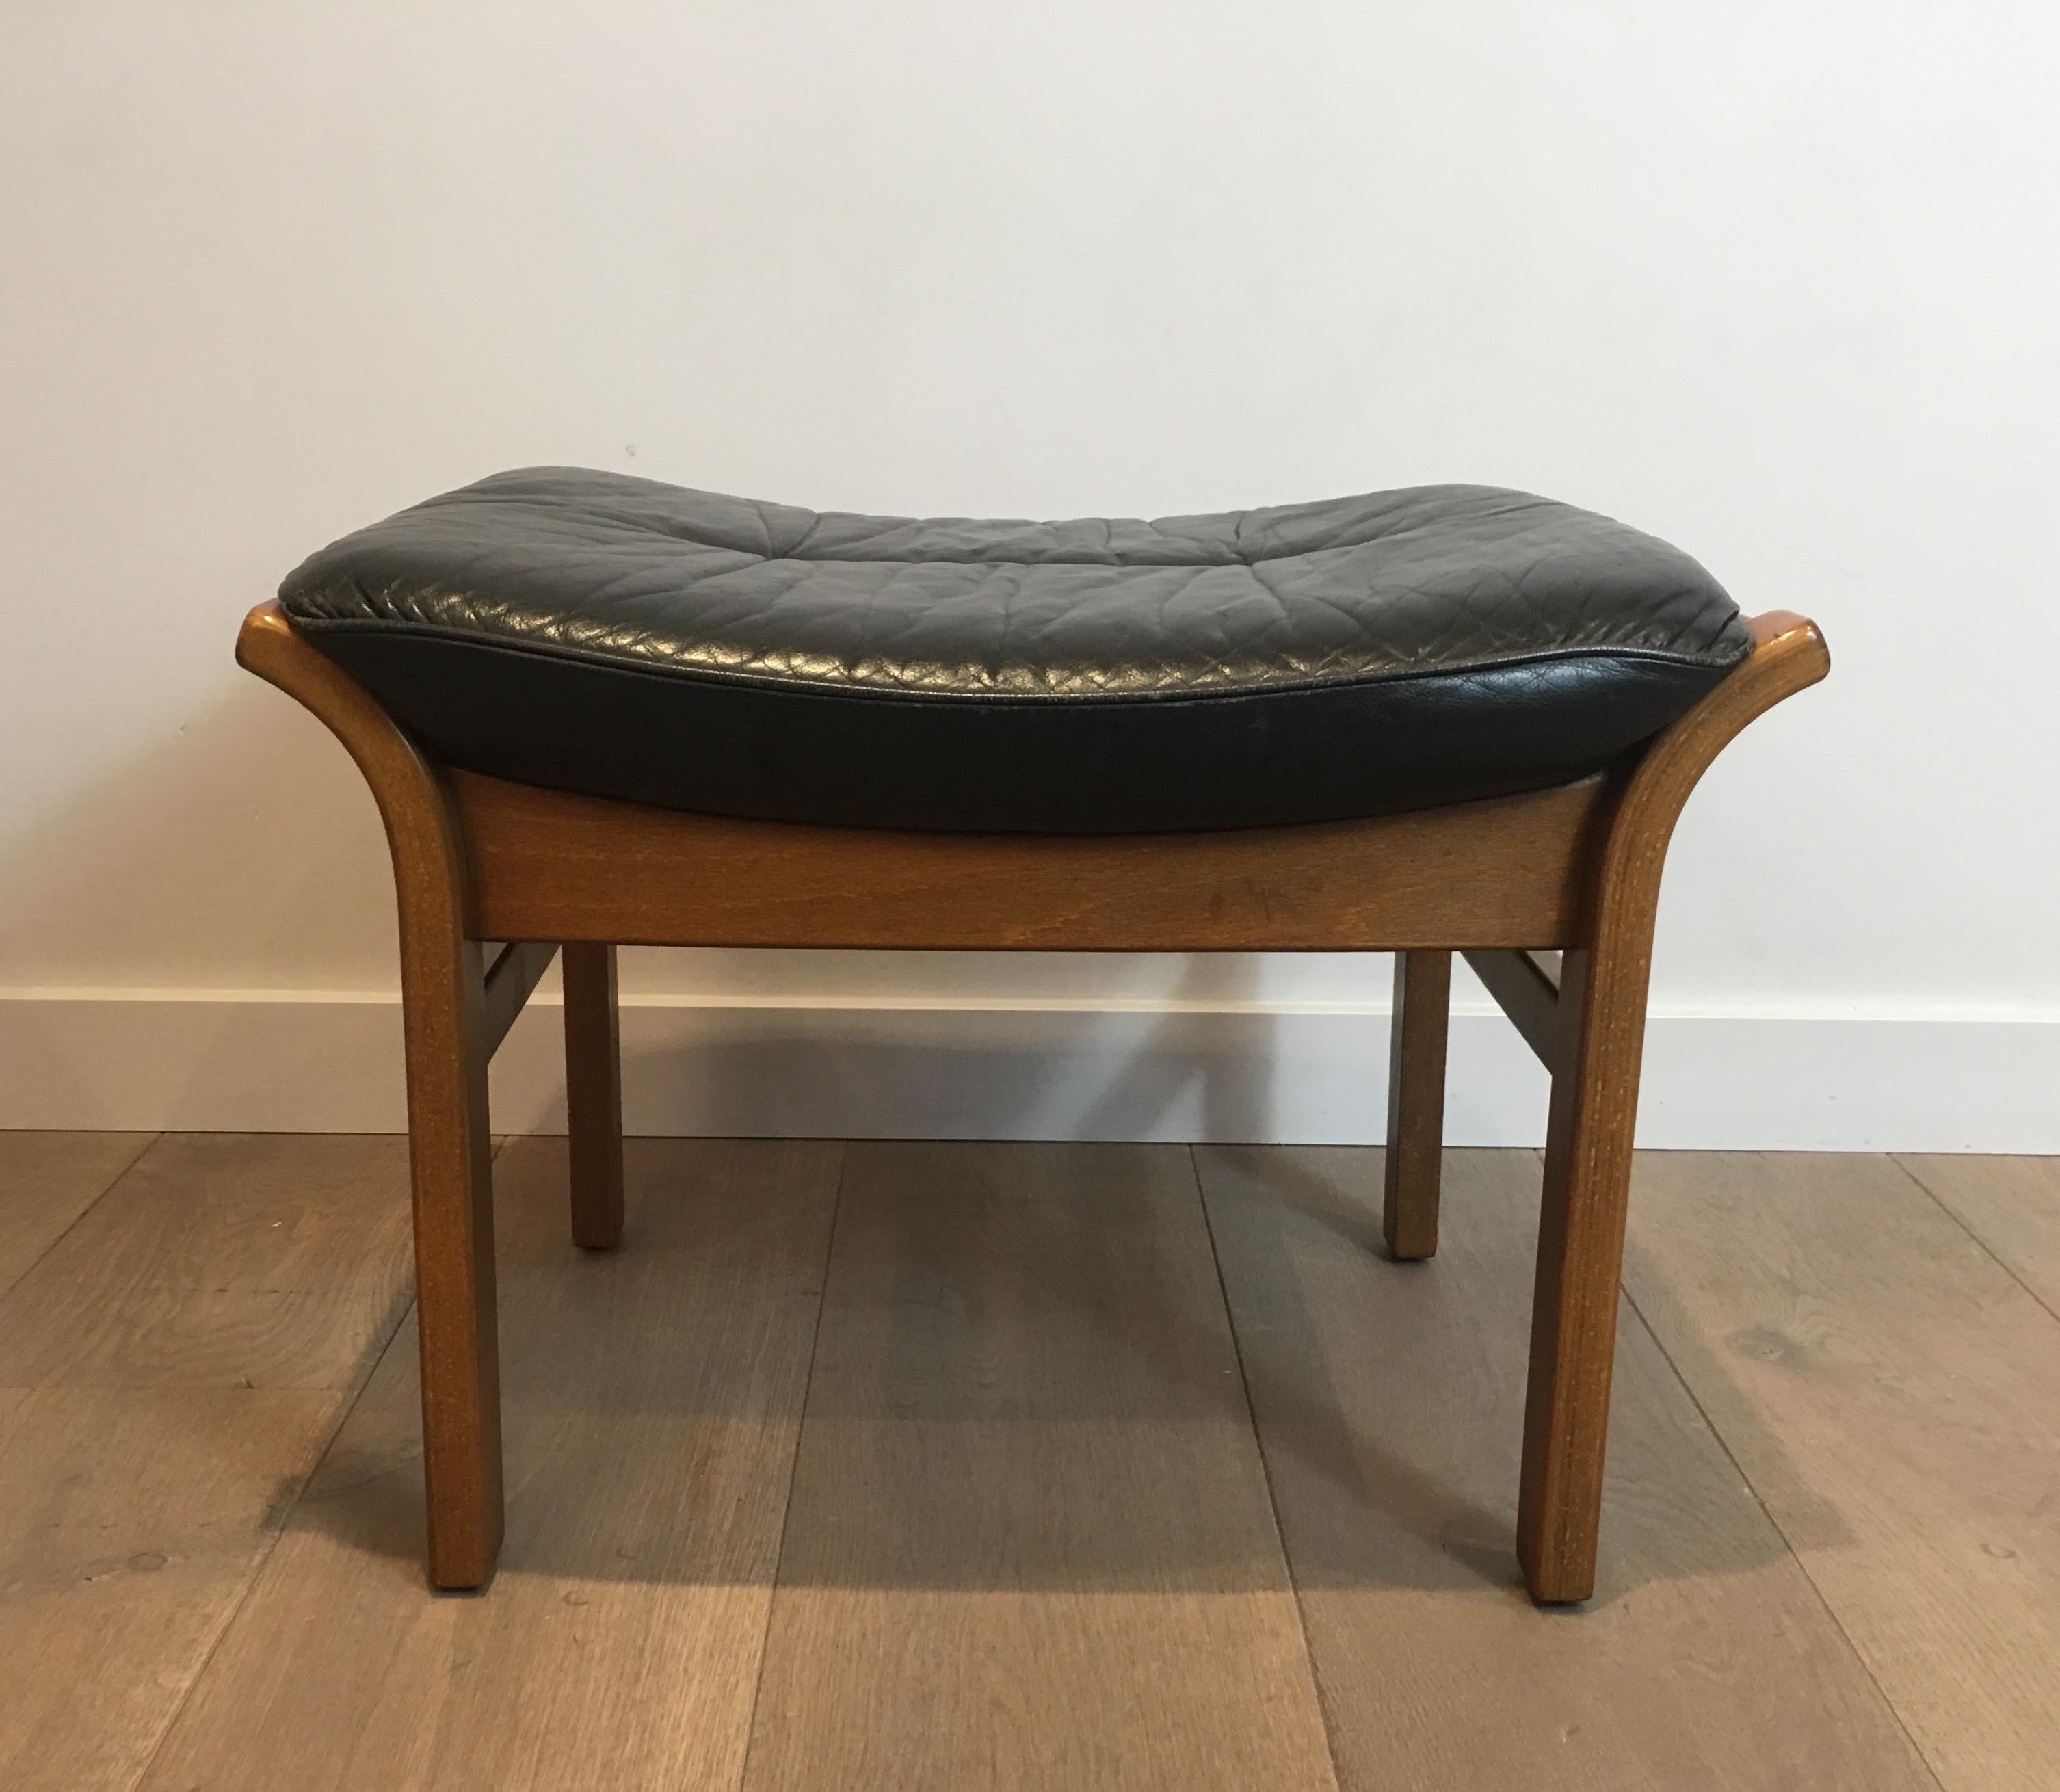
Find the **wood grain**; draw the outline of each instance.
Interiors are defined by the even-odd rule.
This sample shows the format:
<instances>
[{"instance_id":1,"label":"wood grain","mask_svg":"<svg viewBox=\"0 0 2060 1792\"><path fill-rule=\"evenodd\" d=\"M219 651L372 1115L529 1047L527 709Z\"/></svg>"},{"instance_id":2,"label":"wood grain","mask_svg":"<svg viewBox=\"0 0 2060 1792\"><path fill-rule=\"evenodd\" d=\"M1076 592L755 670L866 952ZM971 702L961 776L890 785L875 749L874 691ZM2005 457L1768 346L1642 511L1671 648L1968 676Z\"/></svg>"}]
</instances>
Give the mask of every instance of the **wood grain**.
<instances>
[{"instance_id":1,"label":"wood grain","mask_svg":"<svg viewBox=\"0 0 2060 1792\"><path fill-rule=\"evenodd\" d=\"M562 1140L517 1139L500 1155L510 1520L501 1571L489 1596L435 1598L421 1588L422 1509L413 1356L405 1335L384 1359L144 1783L154 1792L359 1792L735 1787L741 1766L832 1222L840 1147L808 1143L632 1141L627 1159L634 1200L625 1249L583 1255L565 1243Z\"/></svg>"},{"instance_id":2,"label":"wood grain","mask_svg":"<svg viewBox=\"0 0 2060 1792\"><path fill-rule=\"evenodd\" d=\"M618 1243L625 1220L621 1056L616 948L577 942L565 948L563 1022L566 1068L569 1192L573 1241L585 1249L606 1249Z\"/></svg>"},{"instance_id":3,"label":"wood grain","mask_svg":"<svg viewBox=\"0 0 2060 1792\"><path fill-rule=\"evenodd\" d=\"M33 1383L0 1391L0 1630L8 1678L0 1706L0 1783L13 1792L64 1792L132 1786L277 1534L356 1383L388 1336L405 1292L405 1182L401 1142L393 1139L164 1137L0 1301L0 1383Z\"/></svg>"},{"instance_id":4,"label":"wood grain","mask_svg":"<svg viewBox=\"0 0 2060 1792\"><path fill-rule=\"evenodd\" d=\"M1378 1163L1364 1150L1198 1148L1196 1155L1288 1551L1300 1598L1343 1786L1432 1792L1507 1786L1536 1791L1914 1792L1932 1784L1858 1661L1652 1341L1632 1318L1623 1327L1603 1570L1595 1602L1576 1616L1545 1618L1526 1602L1511 1551L1538 1165L1531 1153L1452 1151L1445 1163L1452 1212L1435 1267L1421 1272L1382 1263L1358 1246Z\"/></svg>"},{"instance_id":5,"label":"wood grain","mask_svg":"<svg viewBox=\"0 0 2060 1792\"><path fill-rule=\"evenodd\" d=\"M162 1135L0 1302L0 1386L342 1389L356 1387L399 1319L407 1280L406 1143L395 1137L175 1135Z\"/></svg>"},{"instance_id":6,"label":"wood grain","mask_svg":"<svg viewBox=\"0 0 2060 1792\"><path fill-rule=\"evenodd\" d=\"M147 1133L89 1133L0 1131L0 1294L12 1286L85 1211L132 1164L155 1135Z\"/></svg>"},{"instance_id":7,"label":"wood grain","mask_svg":"<svg viewBox=\"0 0 2060 1792\"><path fill-rule=\"evenodd\" d=\"M1470 967L1539 1059L1549 1069L1553 1065L1557 1043L1558 982L1531 954L1506 948L1471 951L1465 955Z\"/></svg>"},{"instance_id":8,"label":"wood grain","mask_svg":"<svg viewBox=\"0 0 2060 1792\"><path fill-rule=\"evenodd\" d=\"M407 1088L425 1472L429 1515L426 1564L433 1585L475 1587L491 1576L501 1539L504 1517L488 1068L492 1048L480 931L468 925L473 909L465 843L446 773L362 687L293 631L275 602L259 605L247 616L236 644L238 663L293 696L329 727L363 772L385 826L395 876ZM511 993L545 948L523 948L509 964ZM494 937L531 942L541 936L517 932Z\"/></svg>"},{"instance_id":9,"label":"wood grain","mask_svg":"<svg viewBox=\"0 0 2060 1792\"><path fill-rule=\"evenodd\" d=\"M1594 1587L1619 1295L1655 924L1667 845L1685 803L1717 754L1765 710L1826 676L1829 653L1814 624L1786 612L1751 618L1752 652L1731 674L1653 741L1628 773L1598 850L1579 940L1562 954L1550 1044L1553 1080L1547 1119L1517 1541L1531 1594L1543 1603L1583 1600Z\"/></svg>"},{"instance_id":10,"label":"wood grain","mask_svg":"<svg viewBox=\"0 0 2060 1792\"><path fill-rule=\"evenodd\" d=\"M481 1026L483 1049L489 1059L503 1040L559 949L556 944L546 942L508 942L484 972Z\"/></svg>"},{"instance_id":11,"label":"wood grain","mask_svg":"<svg viewBox=\"0 0 2060 1792\"><path fill-rule=\"evenodd\" d=\"M1537 793L1402 815L1303 827L1134 836L1036 836L904 833L693 816L583 797L458 772L453 780L471 846L477 932L501 936L724 946L1101 950L1331 950L1451 944L1555 945L1570 938L1580 894L1579 856L1607 788L1600 778Z\"/></svg>"},{"instance_id":12,"label":"wood grain","mask_svg":"<svg viewBox=\"0 0 2060 1792\"><path fill-rule=\"evenodd\" d=\"M2050 1792L2060 1741L2060 1323L1890 1159L1862 1157L1661 1153L1642 1159L1627 1281L1631 1293L1950 1792Z\"/></svg>"},{"instance_id":13,"label":"wood grain","mask_svg":"<svg viewBox=\"0 0 2060 1792\"><path fill-rule=\"evenodd\" d=\"M1333 1782L1307 1664L1187 1155L1177 1147L852 1145L746 1781L749 1788L1180 1787L1329 1787Z\"/></svg>"},{"instance_id":14,"label":"wood grain","mask_svg":"<svg viewBox=\"0 0 2060 1792\"><path fill-rule=\"evenodd\" d=\"M446 1589L479 1587L492 1577L505 1524L493 1151L489 1128L489 1060L482 949L460 931L461 873L453 865L440 885L401 890L400 924L421 1419L427 1506L426 1569L431 1585Z\"/></svg>"},{"instance_id":15,"label":"wood grain","mask_svg":"<svg viewBox=\"0 0 2060 1792\"><path fill-rule=\"evenodd\" d=\"M1438 1237L1452 956L1449 952L1417 951L1396 953L1394 968L1382 1227L1383 1239L1391 1255L1399 1260L1419 1260L1435 1255Z\"/></svg>"},{"instance_id":16,"label":"wood grain","mask_svg":"<svg viewBox=\"0 0 2060 1792\"><path fill-rule=\"evenodd\" d=\"M2060 1158L2030 1156L1907 1155L1896 1160L1982 1242L2050 1311L2060 1316Z\"/></svg>"},{"instance_id":17,"label":"wood grain","mask_svg":"<svg viewBox=\"0 0 2060 1792\"><path fill-rule=\"evenodd\" d=\"M1892 1719L1894 1704L1953 1792L2049 1787L2060 1583L2059 1324L1962 1226L1888 1159L1640 1158L1628 1283L1723 1435L1715 1441L1632 1307L1624 1310L1599 1597L1580 1615L1545 1619L1524 1604L1509 1557L1535 1161L1452 1153L1451 1218L1435 1269L1402 1271L1363 1250L1379 1167L1371 1151L1204 1151L1208 1205L1343 1785L1691 1791L1933 1786ZM485 1600L425 1594L412 1337L400 1334L289 1524L295 1496L347 1388L243 1388L209 1352L133 1387L130 1351L107 1354L108 1386L71 1380L105 1346L56 1359L50 1387L0 1389L0 1784L15 1792L133 1786L154 1750L150 1790L737 1786L828 1239L836 1147L633 1143L631 1250L583 1258L563 1242L563 1146L518 1140L502 1179L513 1507L508 1570ZM749 1765L754 1784L1327 1785L1331 1767L1298 1738L1310 1695L1270 1618L1284 1584L1239 1514L1265 1495L1227 1453L1239 1380L1162 1152L1148 1147L866 1147L840 1259L809 1429L824 1445L781 1578L778 1694ZM324 1274L353 1283L352 1255L392 1247L301 1207L350 1152L401 1201L394 1140L278 1140L269 1218L208 1148L139 1205L126 1178L87 1218L125 1212L150 1249L105 1237L110 1283L61 1308L38 1285L74 1267L50 1252L14 1293L106 1337L90 1309L165 1298L134 1264L178 1243L154 1206L190 1219L224 1287L256 1294L297 1259L273 1234L313 1224ZM2015 1217L2047 1164L1912 1160ZM301 1319L348 1355L351 1300L303 1305ZM163 1316L133 1331L186 1349Z\"/></svg>"},{"instance_id":18,"label":"wood grain","mask_svg":"<svg viewBox=\"0 0 2060 1792\"><path fill-rule=\"evenodd\" d=\"M146 1391L67 1388L0 1392L0 1637L6 1666L6 1696L0 1700L0 1783L13 1792L75 1792L132 1786L275 1536L292 1495L321 1451L344 1395L323 1392L157 1388Z\"/></svg>"}]
</instances>

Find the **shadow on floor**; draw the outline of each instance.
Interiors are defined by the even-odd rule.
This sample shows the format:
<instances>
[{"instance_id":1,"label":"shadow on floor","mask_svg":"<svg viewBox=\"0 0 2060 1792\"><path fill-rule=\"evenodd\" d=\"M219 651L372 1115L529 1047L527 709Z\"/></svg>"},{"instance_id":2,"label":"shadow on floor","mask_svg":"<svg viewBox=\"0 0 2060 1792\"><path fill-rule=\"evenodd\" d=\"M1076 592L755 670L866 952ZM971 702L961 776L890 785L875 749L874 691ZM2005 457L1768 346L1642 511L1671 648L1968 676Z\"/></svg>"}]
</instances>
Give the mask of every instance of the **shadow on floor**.
<instances>
[{"instance_id":1,"label":"shadow on floor","mask_svg":"<svg viewBox=\"0 0 2060 1792\"><path fill-rule=\"evenodd\" d=\"M1513 1540L1537 1161L1528 1153L1452 1152L1446 1248L1431 1264L1398 1265L1374 1255L1379 1154L1363 1149L1203 1150L1166 1146L633 1140L630 1228L618 1252L582 1257L565 1239L562 1141L511 1140L498 1166L509 1527L502 1572L597 1580L932 1589L975 1592L1238 1593L1284 1586L1283 1552L1303 1592L1407 1588L1520 1598ZM1626 1316L1600 1605L1656 1582L1754 1573L1789 1553L1648 1338ZM423 1541L412 1328L398 1337L313 1483L294 1522L413 1568Z\"/></svg>"}]
</instances>

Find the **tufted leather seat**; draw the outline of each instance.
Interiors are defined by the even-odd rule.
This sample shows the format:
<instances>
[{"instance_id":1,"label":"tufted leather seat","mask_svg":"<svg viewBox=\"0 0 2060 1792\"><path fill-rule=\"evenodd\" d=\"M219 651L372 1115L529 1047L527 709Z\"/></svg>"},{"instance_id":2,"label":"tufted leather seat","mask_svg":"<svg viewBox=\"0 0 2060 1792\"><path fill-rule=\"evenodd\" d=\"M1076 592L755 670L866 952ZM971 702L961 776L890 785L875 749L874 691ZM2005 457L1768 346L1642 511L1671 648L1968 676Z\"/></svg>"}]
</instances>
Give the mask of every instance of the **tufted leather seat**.
<instances>
[{"instance_id":1,"label":"tufted leather seat","mask_svg":"<svg viewBox=\"0 0 2060 1792\"><path fill-rule=\"evenodd\" d=\"M1365 816L1539 788L1592 773L1680 715L1747 653L1735 605L1692 558L1607 517L1511 490L1451 485L1236 513L1142 521L919 521L791 509L590 470L540 469L503 473L405 510L316 553L281 588L287 617L446 761L505 778L674 808L797 821L940 830L1081 832L1205 829Z\"/></svg>"}]
</instances>

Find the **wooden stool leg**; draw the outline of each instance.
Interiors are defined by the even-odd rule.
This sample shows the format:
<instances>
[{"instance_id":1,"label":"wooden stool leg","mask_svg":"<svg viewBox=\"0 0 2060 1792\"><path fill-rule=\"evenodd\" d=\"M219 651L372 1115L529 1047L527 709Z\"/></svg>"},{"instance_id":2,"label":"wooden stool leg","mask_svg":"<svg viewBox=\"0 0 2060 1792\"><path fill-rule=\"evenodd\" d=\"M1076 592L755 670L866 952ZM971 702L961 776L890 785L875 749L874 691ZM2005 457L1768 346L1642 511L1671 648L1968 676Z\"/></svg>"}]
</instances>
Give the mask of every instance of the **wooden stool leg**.
<instances>
[{"instance_id":1,"label":"wooden stool leg","mask_svg":"<svg viewBox=\"0 0 2060 1792\"><path fill-rule=\"evenodd\" d=\"M567 1083L569 1171L573 1239L585 1249L607 1249L619 1242L624 1222L623 1167L616 949L612 944L567 943L561 948Z\"/></svg>"},{"instance_id":2,"label":"wooden stool leg","mask_svg":"<svg viewBox=\"0 0 2060 1792\"><path fill-rule=\"evenodd\" d=\"M1451 957L1450 951L1412 950L1395 953L1391 1042L1383 1231L1391 1255L1403 1260L1428 1259L1435 1252L1438 1230Z\"/></svg>"},{"instance_id":3,"label":"wooden stool leg","mask_svg":"<svg viewBox=\"0 0 2060 1792\"><path fill-rule=\"evenodd\" d=\"M409 940L404 909L403 983L428 1513L428 1574L433 1586L449 1589L477 1587L490 1578L503 1535L503 1498L490 1144L487 1116L487 1060L482 1024L483 957L477 941Z\"/></svg>"},{"instance_id":4,"label":"wooden stool leg","mask_svg":"<svg viewBox=\"0 0 2060 1792\"><path fill-rule=\"evenodd\" d=\"M1569 950L1563 956L1537 1267L1519 1517L1519 1554L1531 1594L1541 1603L1585 1600L1595 1585L1607 1423L1645 1015L1650 939L1649 914L1640 940L1596 951Z\"/></svg>"}]
</instances>

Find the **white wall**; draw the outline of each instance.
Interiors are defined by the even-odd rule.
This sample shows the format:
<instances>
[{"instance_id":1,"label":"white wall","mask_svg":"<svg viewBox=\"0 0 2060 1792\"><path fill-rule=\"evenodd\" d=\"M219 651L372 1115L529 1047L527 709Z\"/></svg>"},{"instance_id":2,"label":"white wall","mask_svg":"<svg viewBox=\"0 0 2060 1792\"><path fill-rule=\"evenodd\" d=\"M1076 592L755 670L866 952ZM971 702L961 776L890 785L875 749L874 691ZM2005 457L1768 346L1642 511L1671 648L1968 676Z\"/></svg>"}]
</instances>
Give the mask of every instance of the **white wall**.
<instances>
[{"instance_id":1,"label":"white wall","mask_svg":"<svg viewBox=\"0 0 2060 1792\"><path fill-rule=\"evenodd\" d=\"M576 461L824 507L1044 514L1188 511L1450 478L1514 484L1599 508L1679 541L1715 569L1747 608L1808 610L1833 642L1834 679L1757 725L1710 776L1679 834L1663 914L1655 1001L1678 1022L1683 1139L2060 1147L2060 956L2053 949L2060 650L2060 19L2045 5L1876 0L1520 0L804 4L794 0L126 4L10 0L0 26L0 1123L353 1123L392 1109L385 1049L328 997L391 988L390 899L370 804L319 728L230 662L235 621L309 548L416 497L514 463ZM1374 1118L1378 1025L1295 1029L1385 1004L1385 961L913 960L673 954L637 964L637 988L758 1016L762 1090L875 1011L921 1038L860 1074L933 1089L943 1062L964 1130L1209 1129L1193 1092L1125 1106L1096 1080L1155 1087L1154 1048L1102 1008L1164 1006L1223 1033L1229 1127L1354 1136ZM1098 1040L1056 1108L1020 1096L1057 1058L1022 1058L1004 999L1081 1016L1058 1048ZM1535 1091L1513 1072L1455 1130L1521 1132ZM290 996L307 1064L281 1096L277 1039L246 993ZM811 1123L794 1078L765 1124ZM715 1118L753 1123L749 1089Z\"/></svg>"}]
</instances>

